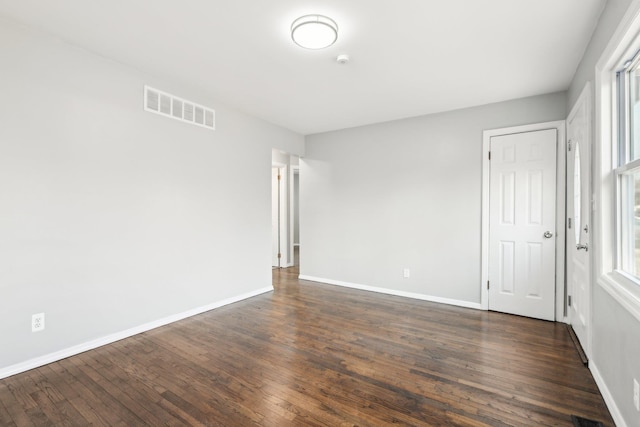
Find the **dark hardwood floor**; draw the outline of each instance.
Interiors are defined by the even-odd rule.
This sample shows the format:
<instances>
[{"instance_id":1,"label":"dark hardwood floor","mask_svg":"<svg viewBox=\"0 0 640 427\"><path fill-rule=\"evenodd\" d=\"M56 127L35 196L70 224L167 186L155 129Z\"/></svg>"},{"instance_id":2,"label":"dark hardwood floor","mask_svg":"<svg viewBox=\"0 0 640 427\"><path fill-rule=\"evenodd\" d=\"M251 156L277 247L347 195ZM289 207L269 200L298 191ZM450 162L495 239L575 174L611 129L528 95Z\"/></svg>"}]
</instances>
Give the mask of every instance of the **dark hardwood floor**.
<instances>
[{"instance_id":1,"label":"dark hardwood floor","mask_svg":"<svg viewBox=\"0 0 640 427\"><path fill-rule=\"evenodd\" d=\"M305 426L461 425L466 426L571 426L571 414L602 421L606 425L614 425L588 369L583 366L564 325L491 312L484 312L296 280L297 268L273 270L275 291L194 317L24 373L0 380L0 426L116 425Z\"/></svg>"}]
</instances>

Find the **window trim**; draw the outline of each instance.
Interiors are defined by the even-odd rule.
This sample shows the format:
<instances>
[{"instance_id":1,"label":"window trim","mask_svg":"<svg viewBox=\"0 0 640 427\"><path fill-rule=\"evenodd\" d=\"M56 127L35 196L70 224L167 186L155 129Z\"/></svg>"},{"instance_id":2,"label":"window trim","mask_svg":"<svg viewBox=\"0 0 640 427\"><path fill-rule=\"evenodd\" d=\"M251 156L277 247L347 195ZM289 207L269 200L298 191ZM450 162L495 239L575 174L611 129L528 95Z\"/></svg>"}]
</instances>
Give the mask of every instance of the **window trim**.
<instances>
[{"instance_id":1,"label":"window trim","mask_svg":"<svg viewBox=\"0 0 640 427\"><path fill-rule=\"evenodd\" d=\"M634 240L624 233L630 226L629 222L634 220L625 216L628 212L631 193L623 197L624 192L628 190L627 185L623 181L640 170L640 159L631 160L631 143L632 133L631 129L633 125L630 90L634 89L630 81L630 72L640 68L640 51L629 48L623 54L623 62L616 73L616 82L615 95L619 113L613 113L611 119L616 121L617 136L611 140L614 152L613 177L615 188L615 216L616 226L614 262L614 268L633 283L640 287L640 278L629 273L627 269L630 263L635 263L635 255L630 261L628 250L631 246L635 247Z\"/></svg>"},{"instance_id":2,"label":"window trim","mask_svg":"<svg viewBox=\"0 0 640 427\"><path fill-rule=\"evenodd\" d=\"M621 166L618 166L615 170L617 175L623 175L633 171L636 169L640 168L640 158L635 160L628 162Z\"/></svg>"},{"instance_id":3,"label":"window trim","mask_svg":"<svg viewBox=\"0 0 640 427\"><path fill-rule=\"evenodd\" d=\"M618 101L618 72L624 69L628 59L633 58L640 49L640 0L636 0L629 8L596 65L595 78L596 120L594 168L593 181L595 194L594 231L594 256L593 260L594 276L598 285L640 321L640 287L636 280L618 269L619 258L617 241L620 228L618 217L619 207L618 187L619 171L618 135L621 131L617 117L622 108Z\"/></svg>"}]
</instances>

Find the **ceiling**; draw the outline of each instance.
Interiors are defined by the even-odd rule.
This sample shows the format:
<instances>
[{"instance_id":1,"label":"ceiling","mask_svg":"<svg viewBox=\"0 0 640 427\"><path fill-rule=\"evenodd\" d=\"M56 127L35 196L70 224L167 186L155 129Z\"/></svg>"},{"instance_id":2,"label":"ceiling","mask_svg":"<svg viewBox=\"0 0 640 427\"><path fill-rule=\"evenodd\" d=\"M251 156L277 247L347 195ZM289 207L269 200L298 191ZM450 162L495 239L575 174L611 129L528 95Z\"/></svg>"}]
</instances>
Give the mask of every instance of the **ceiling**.
<instances>
[{"instance_id":1,"label":"ceiling","mask_svg":"<svg viewBox=\"0 0 640 427\"><path fill-rule=\"evenodd\" d=\"M315 0L108 0L0 0L0 16L41 30L98 54L132 66L144 72L191 85L222 103L302 134L310 134L566 90L581 58L606 0ZM339 25L339 38L335 45L320 51L304 50L292 42L289 32L292 21L303 14L318 13L332 17ZM334 58L343 53L350 54L351 62L346 65L338 64Z\"/></svg>"}]
</instances>

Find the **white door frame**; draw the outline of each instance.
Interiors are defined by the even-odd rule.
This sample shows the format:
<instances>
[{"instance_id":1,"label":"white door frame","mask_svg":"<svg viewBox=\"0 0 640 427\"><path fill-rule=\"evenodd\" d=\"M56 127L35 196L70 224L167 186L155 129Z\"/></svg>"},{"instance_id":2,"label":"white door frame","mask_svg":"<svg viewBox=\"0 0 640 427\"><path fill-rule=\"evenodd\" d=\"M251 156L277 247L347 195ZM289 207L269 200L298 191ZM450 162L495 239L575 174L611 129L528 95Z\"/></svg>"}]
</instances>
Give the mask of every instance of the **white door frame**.
<instances>
[{"instance_id":1,"label":"white door frame","mask_svg":"<svg viewBox=\"0 0 640 427\"><path fill-rule=\"evenodd\" d=\"M295 219L294 205L300 202L295 200L296 194L295 196L294 186L295 174L298 174L298 180L299 178L299 165L290 165L289 184L289 228L289 243L290 241L289 250L289 266L294 266L295 262L294 257L294 217Z\"/></svg>"},{"instance_id":2,"label":"white door frame","mask_svg":"<svg viewBox=\"0 0 640 427\"><path fill-rule=\"evenodd\" d=\"M289 266L288 260L289 258L289 231L288 224L289 220L288 199L289 190L288 185L288 165L280 162L272 162L272 168L277 168L281 177L279 184L279 192L280 196L279 205L279 234L280 252L279 267L283 268Z\"/></svg>"},{"instance_id":3,"label":"white door frame","mask_svg":"<svg viewBox=\"0 0 640 427\"><path fill-rule=\"evenodd\" d=\"M565 209L566 177L566 142L565 121L562 120L504 128L487 130L483 131L483 144L482 153L483 157L482 186L482 223L481 292L481 308L485 310L489 309L489 294L487 286L489 278L489 239L490 235L489 220L489 202L490 166L489 155L491 138L497 136L551 129L557 129L557 168L556 211L556 310L556 321L566 321L565 312L565 225L566 213Z\"/></svg>"}]
</instances>

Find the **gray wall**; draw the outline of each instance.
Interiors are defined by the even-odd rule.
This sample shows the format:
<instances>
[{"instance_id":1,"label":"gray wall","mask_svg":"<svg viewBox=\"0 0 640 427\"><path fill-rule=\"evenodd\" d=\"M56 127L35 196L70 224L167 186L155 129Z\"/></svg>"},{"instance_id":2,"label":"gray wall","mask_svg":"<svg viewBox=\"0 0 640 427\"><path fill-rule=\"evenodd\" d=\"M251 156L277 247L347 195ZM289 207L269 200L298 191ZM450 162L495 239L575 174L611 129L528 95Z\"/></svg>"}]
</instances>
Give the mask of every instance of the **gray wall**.
<instances>
[{"instance_id":1,"label":"gray wall","mask_svg":"<svg viewBox=\"0 0 640 427\"><path fill-rule=\"evenodd\" d=\"M577 100L587 81L594 83L595 75L595 66L603 52L609 42L621 19L624 15L632 0L608 0L600 17L589 44L577 69L568 91L568 113Z\"/></svg>"},{"instance_id":2,"label":"gray wall","mask_svg":"<svg viewBox=\"0 0 640 427\"><path fill-rule=\"evenodd\" d=\"M557 93L439 114L308 136L306 140L306 154L300 165L301 246L301 275L473 303L480 303L482 130L565 119L566 93ZM401 274L404 267L411 269L411 277L405 280Z\"/></svg>"},{"instance_id":3,"label":"gray wall","mask_svg":"<svg viewBox=\"0 0 640 427\"><path fill-rule=\"evenodd\" d=\"M272 148L303 155L303 137L223 107L193 87L154 78L34 32L0 21L0 94L0 350L0 370L8 366L208 304L270 286L270 172ZM594 65L631 1L609 0L568 92L525 99L307 137L307 155L301 162L302 274L471 302L479 302L480 248L481 130L564 118L586 82L594 79ZM640 378L640 324L601 288L593 286L593 359L628 425L639 425L631 401L631 377ZM213 132L142 111L142 84L148 84L217 109L217 130ZM46 331L34 334L29 330L32 313L46 312ZM412 269L411 279L401 279L404 266Z\"/></svg>"},{"instance_id":4,"label":"gray wall","mask_svg":"<svg viewBox=\"0 0 640 427\"><path fill-rule=\"evenodd\" d=\"M634 317L594 281L592 297L593 330L592 343L592 364L596 366L606 386L628 426L640 426L640 415L633 406L632 395L633 386L632 378L640 379L640 322ZM595 66L632 1L628 0L608 0L595 32L575 75L568 93L568 105L570 109L577 99L587 81L591 82L593 92L595 81ZM595 126L595 96L592 96L592 118ZM600 153L594 151L594 164L601 161Z\"/></svg>"},{"instance_id":5,"label":"gray wall","mask_svg":"<svg viewBox=\"0 0 640 427\"><path fill-rule=\"evenodd\" d=\"M270 177L272 147L303 155L304 137L223 107L193 88L156 79L46 36L0 20L0 94L0 310L0 370L8 366L189 310L271 286ZM212 131L142 111L144 83L217 109L217 131ZM31 314L46 313L46 329L38 334L30 331Z\"/></svg>"}]
</instances>

